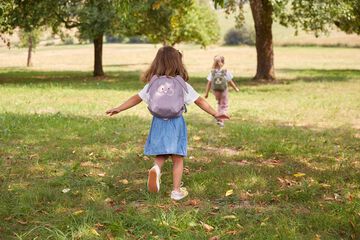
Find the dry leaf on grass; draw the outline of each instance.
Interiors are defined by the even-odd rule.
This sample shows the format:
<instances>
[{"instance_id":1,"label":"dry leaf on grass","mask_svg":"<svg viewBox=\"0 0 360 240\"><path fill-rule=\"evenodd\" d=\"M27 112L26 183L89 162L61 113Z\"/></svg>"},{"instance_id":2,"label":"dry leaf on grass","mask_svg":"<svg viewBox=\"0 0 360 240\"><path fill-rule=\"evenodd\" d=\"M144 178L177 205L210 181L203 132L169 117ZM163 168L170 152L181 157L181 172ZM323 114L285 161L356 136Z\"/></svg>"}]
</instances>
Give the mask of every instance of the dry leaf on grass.
<instances>
[{"instance_id":1,"label":"dry leaf on grass","mask_svg":"<svg viewBox=\"0 0 360 240\"><path fill-rule=\"evenodd\" d=\"M73 211L73 215L79 215L83 213L85 211L83 210L79 210L74 212Z\"/></svg>"},{"instance_id":2,"label":"dry leaf on grass","mask_svg":"<svg viewBox=\"0 0 360 240\"><path fill-rule=\"evenodd\" d=\"M204 222L200 222L205 230L208 232L210 232L214 230L214 226L213 228L212 226L205 223Z\"/></svg>"},{"instance_id":3,"label":"dry leaf on grass","mask_svg":"<svg viewBox=\"0 0 360 240\"><path fill-rule=\"evenodd\" d=\"M29 223L27 221L19 220L17 220L18 223L22 225L26 225Z\"/></svg>"},{"instance_id":4,"label":"dry leaf on grass","mask_svg":"<svg viewBox=\"0 0 360 240\"><path fill-rule=\"evenodd\" d=\"M202 138L196 135L194 137L193 135L193 140L196 141L202 140L200 139Z\"/></svg>"},{"instance_id":5,"label":"dry leaf on grass","mask_svg":"<svg viewBox=\"0 0 360 240\"><path fill-rule=\"evenodd\" d=\"M223 216L222 219L236 219L236 216L234 215L225 215L227 216Z\"/></svg>"},{"instance_id":6,"label":"dry leaf on grass","mask_svg":"<svg viewBox=\"0 0 360 240\"><path fill-rule=\"evenodd\" d=\"M92 228L90 231L93 235L100 236L100 234L95 230L97 229Z\"/></svg>"},{"instance_id":7,"label":"dry leaf on grass","mask_svg":"<svg viewBox=\"0 0 360 240\"><path fill-rule=\"evenodd\" d=\"M190 199L192 200L187 200L189 201L185 202L185 205L190 206L198 206L199 205L201 201L198 199Z\"/></svg>"},{"instance_id":8,"label":"dry leaf on grass","mask_svg":"<svg viewBox=\"0 0 360 240\"><path fill-rule=\"evenodd\" d=\"M108 240L115 240L115 238L111 233L107 233L107 235L106 235Z\"/></svg>"},{"instance_id":9,"label":"dry leaf on grass","mask_svg":"<svg viewBox=\"0 0 360 240\"><path fill-rule=\"evenodd\" d=\"M98 176L101 177L105 177L106 173L98 173Z\"/></svg>"},{"instance_id":10,"label":"dry leaf on grass","mask_svg":"<svg viewBox=\"0 0 360 240\"><path fill-rule=\"evenodd\" d=\"M226 234L229 235L235 235L240 232L236 230L229 230L231 231L227 231Z\"/></svg>"},{"instance_id":11,"label":"dry leaf on grass","mask_svg":"<svg viewBox=\"0 0 360 240\"><path fill-rule=\"evenodd\" d=\"M299 172L292 175L295 177L302 177L306 175L307 174Z\"/></svg>"},{"instance_id":12,"label":"dry leaf on grass","mask_svg":"<svg viewBox=\"0 0 360 240\"><path fill-rule=\"evenodd\" d=\"M225 195L226 197L232 195L233 193L233 189L229 189L231 190L226 191Z\"/></svg>"},{"instance_id":13,"label":"dry leaf on grass","mask_svg":"<svg viewBox=\"0 0 360 240\"><path fill-rule=\"evenodd\" d=\"M280 184L282 188L287 187L293 186L293 185L297 184L297 182L293 180L285 179L287 178L281 178L279 177L277 178L280 183Z\"/></svg>"},{"instance_id":14,"label":"dry leaf on grass","mask_svg":"<svg viewBox=\"0 0 360 240\"><path fill-rule=\"evenodd\" d=\"M127 185L129 183L127 179L122 179L120 180L119 181L119 182L125 185Z\"/></svg>"},{"instance_id":15,"label":"dry leaf on grass","mask_svg":"<svg viewBox=\"0 0 360 240\"><path fill-rule=\"evenodd\" d=\"M220 237L218 236L214 236L210 238L208 239L210 240L220 240Z\"/></svg>"}]
</instances>

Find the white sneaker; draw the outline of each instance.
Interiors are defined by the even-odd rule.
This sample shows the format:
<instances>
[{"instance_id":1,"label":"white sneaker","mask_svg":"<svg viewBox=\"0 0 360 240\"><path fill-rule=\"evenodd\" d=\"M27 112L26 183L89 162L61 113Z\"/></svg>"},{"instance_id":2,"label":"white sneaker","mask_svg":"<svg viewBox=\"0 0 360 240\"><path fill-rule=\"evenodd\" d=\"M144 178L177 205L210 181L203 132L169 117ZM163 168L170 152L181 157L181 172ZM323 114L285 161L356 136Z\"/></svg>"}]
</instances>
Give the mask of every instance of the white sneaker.
<instances>
[{"instance_id":1,"label":"white sneaker","mask_svg":"<svg viewBox=\"0 0 360 240\"><path fill-rule=\"evenodd\" d=\"M148 178L147 187L148 185L148 191L151 192L159 192L160 188L160 178L161 174L160 169L158 165L154 165L149 171Z\"/></svg>"},{"instance_id":2,"label":"white sneaker","mask_svg":"<svg viewBox=\"0 0 360 240\"><path fill-rule=\"evenodd\" d=\"M182 199L186 197L187 195L188 197L188 192L185 187L181 187L180 190L180 192L176 191L172 191L171 194L171 199L172 199L177 201Z\"/></svg>"},{"instance_id":3,"label":"white sneaker","mask_svg":"<svg viewBox=\"0 0 360 240\"><path fill-rule=\"evenodd\" d=\"M217 121L217 126L218 124L220 128L223 128L224 126L224 122L221 121Z\"/></svg>"}]
</instances>

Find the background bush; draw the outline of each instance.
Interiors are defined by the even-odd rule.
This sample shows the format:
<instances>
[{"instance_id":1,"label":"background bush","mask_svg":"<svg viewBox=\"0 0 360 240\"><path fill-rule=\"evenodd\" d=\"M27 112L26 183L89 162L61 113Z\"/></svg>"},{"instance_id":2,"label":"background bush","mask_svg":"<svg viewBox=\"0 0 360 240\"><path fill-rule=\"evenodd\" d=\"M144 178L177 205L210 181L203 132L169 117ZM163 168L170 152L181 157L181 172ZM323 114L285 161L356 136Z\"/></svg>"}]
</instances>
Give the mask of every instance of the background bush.
<instances>
[{"instance_id":1,"label":"background bush","mask_svg":"<svg viewBox=\"0 0 360 240\"><path fill-rule=\"evenodd\" d=\"M249 30L245 27L243 27L239 29L232 28L225 34L224 39L224 44L227 45L238 45L242 44L249 45L254 45L255 43L255 34L253 30Z\"/></svg>"}]
</instances>

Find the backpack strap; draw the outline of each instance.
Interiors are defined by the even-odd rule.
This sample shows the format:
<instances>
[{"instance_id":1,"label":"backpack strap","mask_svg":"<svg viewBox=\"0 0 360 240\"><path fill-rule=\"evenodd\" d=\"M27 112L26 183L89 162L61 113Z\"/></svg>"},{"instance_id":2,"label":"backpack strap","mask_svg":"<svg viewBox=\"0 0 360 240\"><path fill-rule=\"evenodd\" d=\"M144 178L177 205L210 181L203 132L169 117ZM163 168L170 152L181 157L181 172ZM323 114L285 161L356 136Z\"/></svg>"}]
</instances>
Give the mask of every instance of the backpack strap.
<instances>
[{"instance_id":1,"label":"backpack strap","mask_svg":"<svg viewBox=\"0 0 360 240\"><path fill-rule=\"evenodd\" d=\"M186 93L188 93L188 88L187 88L185 80L179 75L177 75L174 79L182 86Z\"/></svg>"},{"instance_id":2,"label":"backpack strap","mask_svg":"<svg viewBox=\"0 0 360 240\"><path fill-rule=\"evenodd\" d=\"M149 93L150 88L152 84L153 84L156 79L158 79L158 76L157 75L153 75L149 82L149 85L147 89L146 93Z\"/></svg>"}]
</instances>

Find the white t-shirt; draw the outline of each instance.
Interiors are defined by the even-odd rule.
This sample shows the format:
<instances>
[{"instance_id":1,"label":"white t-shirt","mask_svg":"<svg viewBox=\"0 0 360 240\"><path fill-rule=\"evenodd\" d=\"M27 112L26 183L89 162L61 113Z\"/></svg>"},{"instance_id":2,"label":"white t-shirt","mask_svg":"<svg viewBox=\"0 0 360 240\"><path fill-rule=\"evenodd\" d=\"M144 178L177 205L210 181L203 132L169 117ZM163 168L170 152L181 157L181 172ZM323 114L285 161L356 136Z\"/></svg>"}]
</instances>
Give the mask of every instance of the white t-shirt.
<instances>
[{"instance_id":1,"label":"white t-shirt","mask_svg":"<svg viewBox=\"0 0 360 240\"><path fill-rule=\"evenodd\" d=\"M226 76L225 77L227 81L231 81L233 77L233 76L227 69L226 74ZM207 80L210 81L212 80L212 74L211 71L207 77ZM215 71L217 72L222 71L217 69Z\"/></svg>"},{"instance_id":2,"label":"white t-shirt","mask_svg":"<svg viewBox=\"0 0 360 240\"><path fill-rule=\"evenodd\" d=\"M186 82L185 82L188 91L187 93L184 89L184 103L187 105L191 104L197 100L200 96L193 88L191 85ZM149 93L147 92L149 84L146 84L142 90L138 93L139 96L147 105L149 101Z\"/></svg>"}]
</instances>

